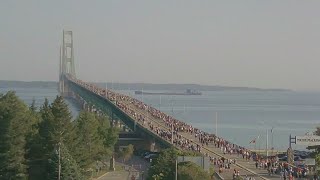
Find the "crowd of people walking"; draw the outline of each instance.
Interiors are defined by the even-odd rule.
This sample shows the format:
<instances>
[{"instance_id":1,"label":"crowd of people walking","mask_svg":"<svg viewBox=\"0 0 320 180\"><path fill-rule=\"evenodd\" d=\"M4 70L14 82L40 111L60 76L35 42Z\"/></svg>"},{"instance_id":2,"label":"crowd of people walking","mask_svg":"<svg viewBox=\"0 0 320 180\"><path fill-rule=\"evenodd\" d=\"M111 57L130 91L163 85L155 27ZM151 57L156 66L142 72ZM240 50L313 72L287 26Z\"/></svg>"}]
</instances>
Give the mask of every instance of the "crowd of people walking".
<instances>
[{"instance_id":1,"label":"crowd of people walking","mask_svg":"<svg viewBox=\"0 0 320 180\"><path fill-rule=\"evenodd\" d=\"M160 137L172 143L176 146L184 150L199 152L210 158L211 163L218 167L220 174L225 170L231 169L232 164L236 163L236 159L230 159L207 153L209 152L204 149L213 146L220 149L222 153L241 157L245 160L256 160L256 168L265 169L270 175L275 174L279 174L284 179L293 179L290 177L305 177L309 170L308 169L294 168L285 165L287 164L280 163L275 159L263 159L244 147L239 146L213 134L208 133L194 127L176 119L173 117L164 113L157 109L148 105L143 102L129 96L114 92L107 89L99 88L92 84L86 83L80 80L73 79L74 82L107 99L114 102L120 109L135 119L138 123L152 131ZM237 178L240 174L239 170L234 169L232 177ZM246 179L253 179L252 177Z\"/></svg>"}]
</instances>

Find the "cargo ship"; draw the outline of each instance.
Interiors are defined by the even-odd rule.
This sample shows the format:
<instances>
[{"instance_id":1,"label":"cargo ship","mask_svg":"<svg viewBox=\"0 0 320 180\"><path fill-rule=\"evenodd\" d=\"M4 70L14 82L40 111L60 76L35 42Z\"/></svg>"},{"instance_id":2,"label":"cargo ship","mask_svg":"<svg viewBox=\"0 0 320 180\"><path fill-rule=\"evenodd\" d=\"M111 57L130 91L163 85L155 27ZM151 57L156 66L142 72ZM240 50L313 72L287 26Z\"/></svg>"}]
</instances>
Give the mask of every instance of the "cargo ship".
<instances>
[{"instance_id":1,"label":"cargo ship","mask_svg":"<svg viewBox=\"0 0 320 180\"><path fill-rule=\"evenodd\" d=\"M138 95L202 95L202 93L201 92L189 89L188 89L184 92L151 92L139 91L135 91L135 94Z\"/></svg>"}]
</instances>

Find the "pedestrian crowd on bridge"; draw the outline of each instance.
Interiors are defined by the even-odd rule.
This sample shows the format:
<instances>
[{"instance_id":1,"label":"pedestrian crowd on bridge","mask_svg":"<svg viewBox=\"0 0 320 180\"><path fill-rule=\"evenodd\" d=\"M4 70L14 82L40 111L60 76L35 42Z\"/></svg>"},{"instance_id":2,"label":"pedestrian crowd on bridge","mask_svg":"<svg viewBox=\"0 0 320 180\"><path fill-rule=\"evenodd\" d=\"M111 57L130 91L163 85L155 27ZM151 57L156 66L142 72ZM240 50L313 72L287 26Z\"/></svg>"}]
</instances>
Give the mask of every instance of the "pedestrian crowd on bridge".
<instances>
[{"instance_id":1,"label":"pedestrian crowd on bridge","mask_svg":"<svg viewBox=\"0 0 320 180\"><path fill-rule=\"evenodd\" d=\"M314 173L314 169L311 169L306 166L305 167L299 166L298 167L290 165L286 162L280 162L276 156L271 157L267 158L263 158L262 156L258 156L256 159L255 165L257 169L264 169L267 171L270 176L279 175L282 179L286 180L290 180L295 178L299 179L303 179L306 178L313 173ZM319 178L316 176L312 178L316 180Z\"/></svg>"},{"instance_id":2,"label":"pedestrian crowd on bridge","mask_svg":"<svg viewBox=\"0 0 320 180\"><path fill-rule=\"evenodd\" d=\"M126 113L130 115L145 127L156 133L160 137L170 142L171 141L178 147L184 150L199 152L206 156L210 158L211 163L218 167L220 173L231 168L231 165L236 163L235 158L234 160L214 157L203 152L203 147L213 146L220 149L223 154L231 154L239 156L248 161L252 159L252 152L245 148L234 144L214 134L210 134L203 131L176 119L175 118L160 111L132 97L114 92L107 89L99 88L93 84L83 82L83 81L75 79L71 79L76 83L85 88L101 96L115 102L116 106ZM199 142L193 142L193 140L183 137L180 133L186 133L194 137ZM149 112L147 116L143 114L138 112L130 107L130 105L134 105L137 108L145 112ZM150 119L163 122L165 127L161 126L161 122L155 123ZM239 171L235 171L236 176L239 175ZM274 171L270 170L270 172L276 172ZM150 115L152 117L147 117Z\"/></svg>"}]
</instances>

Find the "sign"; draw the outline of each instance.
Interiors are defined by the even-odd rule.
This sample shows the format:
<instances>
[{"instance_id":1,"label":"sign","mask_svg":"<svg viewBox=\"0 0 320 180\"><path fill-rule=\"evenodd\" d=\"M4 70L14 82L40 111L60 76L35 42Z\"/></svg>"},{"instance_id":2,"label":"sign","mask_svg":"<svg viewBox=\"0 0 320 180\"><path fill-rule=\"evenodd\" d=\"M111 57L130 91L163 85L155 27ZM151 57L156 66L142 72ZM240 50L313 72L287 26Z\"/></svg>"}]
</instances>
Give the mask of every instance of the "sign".
<instances>
[{"instance_id":1,"label":"sign","mask_svg":"<svg viewBox=\"0 0 320 180\"><path fill-rule=\"evenodd\" d=\"M315 159L313 158L306 158L305 161L305 165L311 166L315 166Z\"/></svg>"},{"instance_id":2,"label":"sign","mask_svg":"<svg viewBox=\"0 0 320 180\"><path fill-rule=\"evenodd\" d=\"M296 136L296 144L301 145L320 145L320 136L316 136L312 135L313 136Z\"/></svg>"}]
</instances>

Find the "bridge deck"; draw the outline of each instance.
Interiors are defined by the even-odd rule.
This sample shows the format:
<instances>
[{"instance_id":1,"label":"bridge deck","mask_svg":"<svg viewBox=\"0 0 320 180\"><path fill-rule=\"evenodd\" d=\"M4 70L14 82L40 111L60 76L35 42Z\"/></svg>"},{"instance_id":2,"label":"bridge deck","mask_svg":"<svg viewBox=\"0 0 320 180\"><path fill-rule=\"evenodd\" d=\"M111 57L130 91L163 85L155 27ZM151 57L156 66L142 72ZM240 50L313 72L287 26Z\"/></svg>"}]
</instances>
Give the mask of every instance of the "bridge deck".
<instances>
[{"instance_id":1,"label":"bridge deck","mask_svg":"<svg viewBox=\"0 0 320 180\"><path fill-rule=\"evenodd\" d=\"M223 157L226 159L236 160L236 164L231 166L230 170L225 170L221 174L224 179L232 179L233 169L240 170L240 175L246 175L254 177L256 180L261 179L271 179L276 178L276 176L271 177L267 175L267 171L263 169L255 169L255 163L251 160L247 160L243 159L241 155L235 154L224 154L220 148L215 147L213 143L209 143L208 145L201 145L200 140L190 133L186 132L178 132L178 135L180 135L182 139L188 140L188 143L201 147L201 153L208 156L220 158ZM164 130L171 133L171 128L167 126L163 120L159 118L154 117L149 111L139 108L134 104L133 105L132 100L124 98L117 98L117 94L109 90L106 92L109 94L108 99L111 101L115 101L118 108L132 118L139 125L152 132L158 136L161 137L156 130ZM92 84L88 84L76 79L68 79L74 82L80 86L84 87L93 93L98 94L102 98L106 98L105 92L105 90L94 86ZM141 121L136 117L140 115L145 116L145 121ZM166 141L170 143L170 138L162 138ZM182 147L176 144L175 145L176 147L181 149ZM124 104L127 108L121 108ZM177 138L177 134L173 137ZM217 166L214 167L218 170ZM280 177L277 175L277 179ZM152 123L153 129L151 126ZM131 113L134 112L134 114Z\"/></svg>"},{"instance_id":2,"label":"bridge deck","mask_svg":"<svg viewBox=\"0 0 320 180\"><path fill-rule=\"evenodd\" d=\"M208 144L208 146L204 145L203 147L201 144L198 138L195 138L195 136L190 134L191 133L180 132L178 134L196 144L201 145L202 147L201 153L206 154L206 152L209 156L214 157L224 157L228 159L236 160L236 168L233 164L233 169L232 167L228 170L224 170L224 172L220 175L225 179L232 179L234 167L235 168L239 170L240 168L240 175L245 176L243 175L247 175L255 178L256 180L261 179L267 179L271 178L267 175L267 171L264 169L257 169L255 168L255 164L256 163L251 160L249 160L243 159L242 155L230 154L224 154L221 150L221 149L216 147L211 143ZM171 131L171 129L165 125L165 123L160 119L153 117L152 114L147 111L141 110L131 103L127 101L121 101L123 102L129 107L136 112L145 116L145 117L149 117L148 120L153 122L155 124L162 128L168 130L166 131ZM218 171L218 167L216 165L214 169ZM260 174L263 177L259 177ZM147 128L151 130L149 127Z\"/></svg>"}]
</instances>

